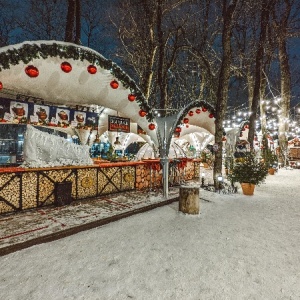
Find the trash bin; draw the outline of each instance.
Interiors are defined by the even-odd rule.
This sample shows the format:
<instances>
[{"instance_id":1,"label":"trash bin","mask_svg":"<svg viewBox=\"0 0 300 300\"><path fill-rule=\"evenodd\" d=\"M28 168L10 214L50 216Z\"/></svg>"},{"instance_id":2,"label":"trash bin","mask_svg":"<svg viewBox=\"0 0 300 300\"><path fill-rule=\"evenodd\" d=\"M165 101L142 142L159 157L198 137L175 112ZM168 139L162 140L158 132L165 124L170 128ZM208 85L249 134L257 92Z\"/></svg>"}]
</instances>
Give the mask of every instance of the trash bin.
<instances>
[{"instance_id":1,"label":"trash bin","mask_svg":"<svg viewBox=\"0 0 300 300\"><path fill-rule=\"evenodd\" d=\"M72 182L70 181L63 181L65 182L61 182L55 183L55 205L57 206L61 206L70 204L72 201Z\"/></svg>"}]
</instances>

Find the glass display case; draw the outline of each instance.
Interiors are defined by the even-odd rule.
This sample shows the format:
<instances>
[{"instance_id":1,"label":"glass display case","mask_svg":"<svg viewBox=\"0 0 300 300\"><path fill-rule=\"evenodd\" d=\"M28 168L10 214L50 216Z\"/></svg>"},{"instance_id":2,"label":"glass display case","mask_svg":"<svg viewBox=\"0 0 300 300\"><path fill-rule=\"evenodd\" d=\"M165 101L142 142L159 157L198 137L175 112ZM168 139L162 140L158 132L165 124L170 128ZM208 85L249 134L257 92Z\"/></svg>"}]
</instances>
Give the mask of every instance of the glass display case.
<instances>
[{"instance_id":1,"label":"glass display case","mask_svg":"<svg viewBox=\"0 0 300 300\"><path fill-rule=\"evenodd\" d=\"M0 139L0 165L7 165L16 164L17 151L16 150L16 143L15 139Z\"/></svg>"}]
</instances>

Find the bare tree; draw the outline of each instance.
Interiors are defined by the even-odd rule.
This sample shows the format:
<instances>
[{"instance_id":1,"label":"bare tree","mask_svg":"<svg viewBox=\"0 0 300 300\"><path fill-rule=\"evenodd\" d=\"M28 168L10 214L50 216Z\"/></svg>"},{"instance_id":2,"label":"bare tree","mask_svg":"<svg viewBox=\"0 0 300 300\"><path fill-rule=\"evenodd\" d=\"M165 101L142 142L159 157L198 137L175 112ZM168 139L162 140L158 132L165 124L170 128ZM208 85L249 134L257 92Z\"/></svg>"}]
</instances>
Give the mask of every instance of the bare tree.
<instances>
[{"instance_id":1,"label":"bare tree","mask_svg":"<svg viewBox=\"0 0 300 300\"><path fill-rule=\"evenodd\" d=\"M57 0L29 0L28 3L23 1L22 5L23 13L18 16L15 14L14 16L16 24L18 24L22 31L23 38L28 39L36 40L40 39L51 40L63 40L63 35L65 23L64 10L65 12L66 6L61 2L57 3Z\"/></svg>"},{"instance_id":2,"label":"bare tree","mask_svg":"<svg viewBox=\"0 0 300 300\"><path fill-rule=\"evenodd\" d=\"M188 10L190 5L187 0L151 0L147 1L137 0L126 0L121 2L118 8L118 14L112 15L112 20L118 31L119 36L122 46L118 54L129 70L133 71L144 94L154 107L166 108L175 104L171 99L175 99L174 89L170 88L171 82L180 78L175 76L177 70L176 65L184 59L178 57L183 53L184 45L183 32L186 25L186 17L181 13ZM175 83L179 86L179 81Z\"/></svg>"}]
</instances>

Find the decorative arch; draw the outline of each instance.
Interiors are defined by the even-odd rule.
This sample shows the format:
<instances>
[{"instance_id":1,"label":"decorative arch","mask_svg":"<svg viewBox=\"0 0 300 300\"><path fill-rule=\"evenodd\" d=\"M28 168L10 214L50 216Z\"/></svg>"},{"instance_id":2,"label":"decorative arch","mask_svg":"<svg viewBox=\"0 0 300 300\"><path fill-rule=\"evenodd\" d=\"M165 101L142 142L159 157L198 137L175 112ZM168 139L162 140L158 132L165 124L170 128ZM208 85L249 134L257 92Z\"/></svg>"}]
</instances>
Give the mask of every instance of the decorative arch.
<instances>
[{"instance_id":1,"label":"decorative arch","mask_svg":"<svg viewBox=\"0 0 300 300\"><path fill-rule=\"evenodd\" d=\"M128 117L140 126L151 138L155 142L157 142L155 130L150 130L149 125L153 120L152 111L142 93L132 78L131 78L115 63L105 58L97 52L89 48L70 43L55 41L33 41L7 46L0 49L0 81L3 92L7 91L42 99L46 102L56 105L74 106L79 105L89 106L90 105L98 105L106 107L116 111L120 111L124 117ZM144 118L139 113L141 110L145 112Z\"/></svg>"},{"instance_id":2,"label":"decorative arch","mask_svg":"<svg viewBox=\"0 0 300 300\"><path fill-rule=\"evenodd\" d=\"M168 153L170 144L171 144L172 134L175 131L176 127L180 125L185 118L189 118L189 124L204 128L204 129L214 135L215 131L215 121L214 114L215 116L215 111L212 105L203 100L198 100L193 102L192 102L182 109L175 117L175 118L172 122L171 118L169 122L173 124L170 127L169 133L167 137L167 142L166 153ZM158 138L161 145L163 144L162 137L163 136L162 132L158 132ZM192 110L193 114L190 113Z\"/></svg>"}]
</instances>

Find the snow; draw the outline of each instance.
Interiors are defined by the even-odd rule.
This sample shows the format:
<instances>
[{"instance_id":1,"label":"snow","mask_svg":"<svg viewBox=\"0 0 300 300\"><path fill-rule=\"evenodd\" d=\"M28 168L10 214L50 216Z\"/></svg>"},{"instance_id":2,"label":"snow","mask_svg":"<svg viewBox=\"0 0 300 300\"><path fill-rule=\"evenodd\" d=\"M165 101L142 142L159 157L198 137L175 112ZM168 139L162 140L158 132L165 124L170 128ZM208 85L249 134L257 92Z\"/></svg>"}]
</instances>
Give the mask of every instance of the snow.
<instances>
[{"instance_id":1,"label":"snow","mask_svg":"<svg viewBox=\"0 0 300 300\"><path fill-rule=\"evenodd\" d=\"M178 202L168 205L56 241L36 246L4 256L0 258L1 299L39 299L72 299L97 300L140 299L144 300L169 299L199 300L208 299L300 299L300 205L299 201L300 185L300 170L292 170L280 169L276 175L267 177L266 183L256 187L255 196L244 196L239 189L239 194L227 195L200 190L200 214L196 216L185 215L178 212Z\"/></svg>"}]
</instances>

